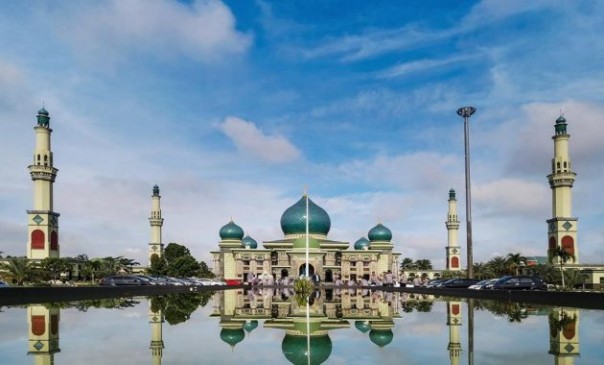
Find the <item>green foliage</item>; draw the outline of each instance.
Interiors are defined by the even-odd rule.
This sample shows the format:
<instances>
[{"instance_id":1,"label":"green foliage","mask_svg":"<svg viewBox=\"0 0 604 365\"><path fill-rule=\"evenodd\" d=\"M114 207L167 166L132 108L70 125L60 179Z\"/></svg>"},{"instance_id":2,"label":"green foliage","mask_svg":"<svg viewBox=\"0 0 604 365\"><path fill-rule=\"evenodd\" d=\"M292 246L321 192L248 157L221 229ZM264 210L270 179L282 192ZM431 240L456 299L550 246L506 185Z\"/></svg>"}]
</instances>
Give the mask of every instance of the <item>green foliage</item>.
<instances>
[{"instance_id":1,"label":"green foliage","mask_svg":"<svg viewBox=\"0 0 604 365\"><path fill-rule=\"evenodd\" d=\"M166 295L166 305L164 311L164 316L167 322L171 325L175 325L187 321L191 315L202 303L202 299L200 295L193 293L177 293L175 294L170 294Z\"/></svg>"},{"instance_id":2,"label":"green foliage","mask_svg":"<svg viewBox=\"0 0 604 365\"><path fill-rule=\"evenodd\" d=\"M298 278L294 280L293 289L296 294L304 295L305 296L309 296L314 290L314 283L312 283L312 281L307 278Z\"/></svg>"},{"instance_id":3,"label":"green foliage","mask_svg":"<svg viewBox=\"0 0 604 365\"><path fill-rule=\"evenodd\" d=\"M177 258L185 256L191 256L190 252L188 248L182 245L175 243L169 243L164 250L163 257L165 257L166 261L169 263Z\"/></svg>"},{"instance_id":4,"label":"green foliage","mask_svg":"<svg viewBox=\"0 0 604 365\"><path fill-rule=\"evenodd\" d=\"M45 272L45 276L50 277L54 282L60 278L61 273L65 273L71 271L73 266L71 260L67 258L45 258L40 262L39 266L41 270Z\"/></svg>"},{"instance_id":5,"label":"green foliage","mask_svg":"<svg viewBox=\"0 0 604 365\"><path fill-rule=\"evenodd\" d=\"M168 271L168 265L167 261L164 256L152 255L150 262L151 261L149 268L147 269L147 273L155 276L166 275Z\"/></svg>"},{"instance_id":6,"label":"green foliage","mask_svg":"<svg viewBox=\"0 0 604 365\"><path fill-rule=\"evenodd\" d=\"M34 275L36 269L36 265L31 261L25 257L10 257L7 262L0 263L0 269L5 277L7 277L12 281L18 285L23 285L24 281L31 280Z\"/></svg>"},{"instance_id":7,"label":"green foliage","mask_svg":"<svg viewBox=\"0 0 604 365\"><path fill-rule=\"evenodd\" d=\"M168 269L167 271L169 276L184 277L196 276L200 269L200 264L190 255L186 255L184 256L178 257L168 262Z\"/></svg>"},{"instance_id":8,"label":"green foliage","mask_svg":"<svg viewBox=\"0 0 604 365\"><path fill-rule=\"evenodd\" d=\"M210 269L207 264L203 261L200 262L199 276L205 278L213 278L216 276L215 275Z\"/></svg>"}]
</instances>

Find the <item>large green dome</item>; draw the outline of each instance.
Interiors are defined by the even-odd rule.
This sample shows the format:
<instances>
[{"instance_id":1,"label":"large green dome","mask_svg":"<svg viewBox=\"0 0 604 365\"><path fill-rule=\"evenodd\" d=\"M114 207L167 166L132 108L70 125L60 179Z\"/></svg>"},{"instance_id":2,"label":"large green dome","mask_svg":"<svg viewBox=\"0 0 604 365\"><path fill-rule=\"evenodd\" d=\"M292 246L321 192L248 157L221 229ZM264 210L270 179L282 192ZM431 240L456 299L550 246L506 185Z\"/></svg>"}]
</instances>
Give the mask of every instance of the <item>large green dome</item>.
<instances>
[{"instance_id":1,"label":"large green dome","mask_svg":"<svg viewBox=\"0 0 604 365\"><path fill-rule=\"evenodd\" d=\"M223 328L220 333L220 338L226 343L233 347L244 339L245 335L243 329L235 329Z\"/></svg>"},{"instance_id":2,"label":"large green dome","mask_svg":"<svg viewBox=\"0 0 604 365\"><path fill-rule=\"evenodd\" d=\"M393 334L391 330L390 329L386 330L377 330L375 329L370 331L369 336L369 337L372 342L380 347L383 347L387 345L392 342L393 338Z\"/></svg>"},{"instance_id":3,"label":"large green dome","mask_svg":"<svg viewBox=\"0 0 604 365\"><path fill-rule=\"evenodd\" d=\"M372 228L368 233L368 237L371 242L379 241L383 241L390 242L392 238L392 232L386 227L380 223L379 224Z\"/></svg>"},{"instance_id":4,"label":"large green dome","mask_svg":"<svg viewBox=\"0 0 604 365\"><path fill-rule=\"evenodd\" d=\"M282 351L287 359L293 364L298 365L304 365L311 364L316 365L321 364L329 358L332 350L332 341L328 335L316 336L310 336L310 357L308 351L307 336L297 336L286 334L282 342Z\"/></svg>"},{"instance_id":5,"label":"large green dome","mask_svg":"<svg viewBox=\"0 0 604 365\"><path fill-rule=\"evenodd\" d=\"M368 247L369 247L370 243L371 242L367 239L363 237L362 237L356 241L354 245L354 249L357 250L363 250Z\"/></svg>"},{"instance_id":6,"label":"large green dome","mask_svg":"<svg viewBox=\"0 0 604 365\"><path fill-rule=\"evenodd\" d=\"M256 249L258 244L256 243L258 242L248 235L247 235L242 239L242 243L243 243L245 247L249 247L251 249Z\"/></svg>"},{"instance_id":7,"label":"large green dome","mask_svg":"<svg viewBox=\"0 0 604 365\"><path fill-rule=\"evenodd\" d=\"M325 210L317 205L305 195L300 200L290 207L286 209L281 218L281 226L282 230L285 235L296 234L302 234L306 233L306 199L308 199L309 217L309 233L316 234L327 235L331 226L331 221L329 216Z\"/></svg>"},{"instance_id":8,"label":"large green dome","mask_svg":"<svg viewBox=\"0 0 604 365\"><path fill-rule=\"evenodd\" d=\"M221 240L242 240L242 239L244 235L243 229L236 224L231 220L231 221L220 229L219 233Z\"/></svg>"}]
</instances>

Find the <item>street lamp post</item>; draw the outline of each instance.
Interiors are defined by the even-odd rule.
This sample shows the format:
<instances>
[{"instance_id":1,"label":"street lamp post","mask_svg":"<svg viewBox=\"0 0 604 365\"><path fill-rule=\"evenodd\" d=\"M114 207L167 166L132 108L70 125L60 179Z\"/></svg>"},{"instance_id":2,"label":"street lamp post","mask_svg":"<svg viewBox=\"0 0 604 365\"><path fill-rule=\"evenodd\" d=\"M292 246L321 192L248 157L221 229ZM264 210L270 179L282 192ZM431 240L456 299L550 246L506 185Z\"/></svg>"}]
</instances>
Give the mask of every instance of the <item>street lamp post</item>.
<instances>
[{"instance_id":1,"label":"street lamp post","mask_svg":"<svg viewBox=\"0 0 604 365\"><path fill-rule=\"evenodd\" d=\"M458 108L457 114L464 118L464 136L465 158L465 181L466 203L466 221L467 243L467 274L468 278L474 278L473 267L472 236L471 204L471 191L470 168L470 150L469 146L470 142L469 137L469 117L475 113L476 108L469 106Z\"/></svg>"}]
</instances>

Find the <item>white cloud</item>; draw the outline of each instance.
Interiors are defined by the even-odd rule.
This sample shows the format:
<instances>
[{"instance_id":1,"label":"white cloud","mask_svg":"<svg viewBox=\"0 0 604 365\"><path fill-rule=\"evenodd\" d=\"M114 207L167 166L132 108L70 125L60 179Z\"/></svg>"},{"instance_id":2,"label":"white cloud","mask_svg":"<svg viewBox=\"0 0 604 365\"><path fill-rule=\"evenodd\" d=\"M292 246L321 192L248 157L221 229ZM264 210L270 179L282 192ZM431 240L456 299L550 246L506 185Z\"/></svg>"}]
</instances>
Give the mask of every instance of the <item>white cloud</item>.
<instances>
[{"instance_id":1,"label":"white cloud","mask_svg":"<svg viewBox=\"0 0 604 365\"><path fill-rule=\"evenodd\" d=\"M265 135L254 123L235 117L227 117L219 127L223 132L227 136L232 140L240 151L245 153L249 153L260 158L265 161L273 163L282 163L297 160L300 156L300 151L289 141L284 137L280 135Z\"/></svg>"},{"instance_id":2,"label":"white cloud","mask_svg":"<svg viewBox=\"0 0 604 365\"><path fill-rule=\"evenodd\" d=\"M477 56L472 54L470 55L456 55L449 57L438 59L425 59L402 63L392 67L379 73L379 76L383 78L388 78L401 77L411 73L421 72L433 69L460 63L464 62L476 57Z\"/></svg>"},{"instance_id":3,"label":"white cloud","mask_svg":"<svg viewBox=\"0 0 604 365\"><path fill-rule=\"evenodd\" d=\"M180 54L204 61L215 61L227 55L241 54L247 50L253 41L251 35L239 32L235 26L236 21L230 9L218 0L199 0L187 5L175 1L157 0L133 0L125 1L113 0L92 6L81 7L72 3L66 7L59 6L51 11L60 35L74 44L76 51L85 57L102 63L116 59L120 59L130 52L141 51L162 58Z\"/></svg>"}]
</instances>

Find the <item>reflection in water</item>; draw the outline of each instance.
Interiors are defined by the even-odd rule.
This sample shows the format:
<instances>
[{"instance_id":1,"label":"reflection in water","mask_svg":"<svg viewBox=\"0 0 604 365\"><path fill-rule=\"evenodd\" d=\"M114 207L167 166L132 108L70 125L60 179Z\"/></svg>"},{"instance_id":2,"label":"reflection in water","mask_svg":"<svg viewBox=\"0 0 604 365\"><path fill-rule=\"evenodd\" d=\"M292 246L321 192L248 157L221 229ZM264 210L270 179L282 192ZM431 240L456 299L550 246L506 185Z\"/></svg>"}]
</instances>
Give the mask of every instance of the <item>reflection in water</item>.
<instances>
[{"instance_id":1,"label":"reflection in water","mask_svg":"<svg viewBox=\"0 0 604 365\"><path fill-rule=\"evenodd\" d=\"M206 331L212 328L211 322L219 319L220 332L209 332L228 345L228 352L242 352L240 342L247 341L246 349L255 348L267 335L249 336L261 329L273 332L280 339L282 358L275 363L288 362L294 364L319 364L328 362L331 355L338 352L338 360L348 352L349 338L364 339L369 346L388 349L390 354L399 354L401 344L423 337L427 341L413 349L434 348L434 335L416 333L409 320L416 320L419 326L426 324L423 318L433 318L440 315L440 309L429 315L431 309L445 303L448 338L447 350L450 365L459 365L463 357L463 349L466 343L468 364L473 362L473 330L470 312L475 307L478 328L496 328L490 341L483 339L484 329L478 338L480 353L494 354L502 359L511 354L506 363L516 363L508 348L522 347L525 343L507 341L532 328L542 328L542 339L549 338L549 354L554 357L554 365L573 365L580 355L579 332L579 310L568 308L535 308L524 304L478 301L471 305L470 300L449 298L445 300L431 296L356 289L329 289L315 292L308 298L298 298L288 289L256 288L252 290L237 289L214 294L212 308L205 309L211 316L200 321ZM28 354L39 365L54 364L54 357L59 351L59 324L62 309L64 320L79 312L87 318L79 323L90 325L88 318L116 318L115 313L140 313L145 320L141 324L144 333L149 333L151 341L145 344L129 339L127 350L134 354L146 354L139 362L130 363L161 365L164 346L163 324L177 326L177 331L169 331L171 337L193 325L197 334L200 318L187 326L193 312L206 305L214 293L189 293L149 298L149 308L142 308L145 298L111 299L48 305L31 305L27 308ZM74 326L70 326L62 338L64 363L73 363ZM170 355L182 352L182 341L166 342ZM395 321L401 313L405 314L405 330L395 330ZM340 331L357 331L355 336L345 335L346 341L338 341ZM123 309L109 313L105 310L88 312L90 307ZM466 325L463 320L464 306L468 310L467 337L463 329ZM539 348L531 333L527 342L532 342L532 349ZM6 348L0 339L0 352L5 359ZM504 327L494 321L498 317L504 319ZM587 348L594 354L592 341L588 340ZM128 326L138 322L140 317L134 316ZM502 335L507 346L496 343ZM88 343L95 344L99 339L91 336ZM542 350L539 359L546 359L548 355ZM442 360L446 356L444 352L446 340L442 344ZM507 326L509 335L498 333ZM127 326L116 331L128 331ZM583 318L586 323L594 321ZM93 329L90 335L97 335ZM522 327L528 321L528 327ZM84 361L81 357L77 363Z\"/></svg>"},{"instance_id":2,"label":"reflection in water","mask_svg":"<svg viewBox=\"0 0 604 365\"><path fill-rule=\"evenodd\" d=\"M45 365L54 364L54 354L60 351L59 344L59 330L60 310L57 308L47 308L42 305L29 305L27 315L29 327L28 344L28 355L34 356L34 364L39 365Z\"/></svg>"}]
</instances>

